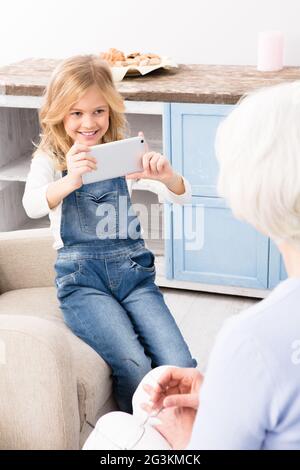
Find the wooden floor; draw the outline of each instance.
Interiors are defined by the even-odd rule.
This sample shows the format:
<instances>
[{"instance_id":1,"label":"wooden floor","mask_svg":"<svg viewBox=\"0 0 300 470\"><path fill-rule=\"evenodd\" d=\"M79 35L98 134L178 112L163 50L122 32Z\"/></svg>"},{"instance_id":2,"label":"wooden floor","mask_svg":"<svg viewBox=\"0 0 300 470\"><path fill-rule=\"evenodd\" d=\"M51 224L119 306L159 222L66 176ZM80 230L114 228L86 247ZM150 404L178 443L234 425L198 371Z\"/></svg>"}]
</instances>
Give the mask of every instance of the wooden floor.
<instances>
[{"instance_id":1,"label":"wooden floor","mask_svg":"<svg viewBox=\"0 0 300 470\"><path fill-rule=\"evenodd\" d=\"M184 337L187 342L193 356L197 359L199 368L202 372L206 367L209 355L215 339L216 335L222 326L225 320L233 315L237 315L243 310L259 301L258 299L226 295L197 292L164 288L160 288L163 294L166 302L176 321Z\"/></svg>"}]
</instances>

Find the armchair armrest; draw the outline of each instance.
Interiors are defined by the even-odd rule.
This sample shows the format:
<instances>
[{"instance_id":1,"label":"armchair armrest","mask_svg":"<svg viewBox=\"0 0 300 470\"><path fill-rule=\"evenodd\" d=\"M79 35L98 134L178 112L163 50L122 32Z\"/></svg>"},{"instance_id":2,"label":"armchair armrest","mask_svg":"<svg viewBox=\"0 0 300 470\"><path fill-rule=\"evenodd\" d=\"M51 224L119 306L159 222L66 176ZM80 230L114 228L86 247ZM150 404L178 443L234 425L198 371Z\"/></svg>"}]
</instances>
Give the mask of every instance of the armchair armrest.
<instances>
[{"instance_id":1,"label":"armchair armrest","mask_svg":"<svg viewBox=\"0 0 300 470\"><path fill-rule=\"evenodd\" d=\"M53 238L49 228L41 229L23 230L0 233L0 294L10 290L25 288L54 286L55 273L54 269L54 265L56 257L56 250L53 249Z\"/></svg>"},{"instance_id":2,"label":"armchair armrest","mask_svg":"<svg viewBox=\"0 0 300 470\"><path fill-rule=\"evenodd\" d=\"M76 377L72 365L71 349L65 335L60 327L47 320L29 316L19 315L8 315L2 314L0 318L0 413L1 419L0 449L23 449L27 450L36 449L79 449L79 440L80 426L77 393Z\"/></svg>"}]
</instances>

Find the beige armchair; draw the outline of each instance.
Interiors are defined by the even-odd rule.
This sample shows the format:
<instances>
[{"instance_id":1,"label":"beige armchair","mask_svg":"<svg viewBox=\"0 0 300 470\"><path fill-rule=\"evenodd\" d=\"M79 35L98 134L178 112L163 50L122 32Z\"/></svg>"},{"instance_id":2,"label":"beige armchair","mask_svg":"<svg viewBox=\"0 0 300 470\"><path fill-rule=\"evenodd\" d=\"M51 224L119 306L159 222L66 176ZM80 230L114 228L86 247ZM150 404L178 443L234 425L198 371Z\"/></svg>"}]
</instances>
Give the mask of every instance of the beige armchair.
<instances>
[{"instance_id":1,"label":"beige armchair","mask_svg":"<svg viewBox=\"0 0 300 470\"><path fill-rule=\"evenodd\" d=\"M0 449L80 449L100 416L105 413L116 408L112 395L112 387L109 367L94 350L74 335L64 323L56 296L54 263L56 254L52 246L53 241L49 229L36 229L11 232L0 233Z\"/></svg>"}]
</instances>

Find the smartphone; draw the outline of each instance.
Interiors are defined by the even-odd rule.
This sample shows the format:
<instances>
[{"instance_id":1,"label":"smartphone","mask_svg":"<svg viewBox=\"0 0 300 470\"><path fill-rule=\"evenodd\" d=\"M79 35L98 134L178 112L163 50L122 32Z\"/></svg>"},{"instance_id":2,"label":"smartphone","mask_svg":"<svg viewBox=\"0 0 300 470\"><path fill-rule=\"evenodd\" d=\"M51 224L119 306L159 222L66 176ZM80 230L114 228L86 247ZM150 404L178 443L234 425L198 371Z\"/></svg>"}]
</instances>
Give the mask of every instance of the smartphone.
<instances>
[{"instance_id":1,"label":"smartphone","mask_svg":"<svg viewBox=\"0 0 300 470\"><path fill-rule=\"evenodd\" d=\"M82 175L83 184L87 184L117 177L123 176L130 173L143 171L142 157L146 152L146 142L144 137L139 136L126 139L98 145L91 146L89 154L97 159L97 169Z\"/></svg>"}]
</instances>

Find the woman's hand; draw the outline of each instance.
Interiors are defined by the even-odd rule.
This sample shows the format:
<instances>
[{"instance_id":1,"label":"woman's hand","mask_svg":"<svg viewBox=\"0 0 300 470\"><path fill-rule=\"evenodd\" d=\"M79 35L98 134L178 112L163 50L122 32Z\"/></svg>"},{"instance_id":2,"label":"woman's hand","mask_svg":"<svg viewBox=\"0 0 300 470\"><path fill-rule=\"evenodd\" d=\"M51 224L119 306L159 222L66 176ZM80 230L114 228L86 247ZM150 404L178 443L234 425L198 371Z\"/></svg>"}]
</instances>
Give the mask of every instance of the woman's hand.
<instances>
[{"instance_id":1,"label":"woman's hand","mask_svg":"<svg viewBox=\"0 0 300 470\"><path fill-rule=\"evenodd\" d=\"M159 153L153 152L149 152L147 145L147 150L142 159L143 168L143 172L137 172L126 175L126 179L139 179L144 178L157 180L162 182L172 191L177 194L182 194L186 191L181 176L175 173L168 159L164 156ZM139 132L138 136L144 137L143 133Z\"/></svg>"},{"instance_id":2,"label":"woman's hand","mask_svg":"<svg viewBox=\"0 0 300 470\"><path fill-rule=\"evenodd\" d=\"M82 186L82 175L93 170L97 169L96 163L97 159L86 153L90 150L89 146L76 142L70 149L66 156L67 170L67 179L76 190Z\"/></svg>"},{"instance_id":3,"label":"woman's hand","mask_svg":"<svg viewBox=\"0 0 300 470\"><path fill-rule=\"evenodd\" d=\"M193 426L199 404L199 391L203 380L203 376L197 369L191 368L174 368L170 367L161 376L158 383L153 387L145 383L144 388L149 395L151 405L147 404L141 404L142 408L150 414L163 407L163 410L159 413L158 418L162 422L154 427L166 438L173 449L184 449L187 445L190 439Z\"/></svg>"},{"instance_id":4,"label":"woman's hand","mask_svg":"<svg viewBox=\"0 0 300 470\"><path fill-rule=\"evenodd\" d=\"M190 441L197 411L193 408L185 407L169 407L162 410L155 419L159 424L154 425L155 429L167 440L172 449L177 450L182 450L186 449Z\"/></svg>"}]
</instances>

